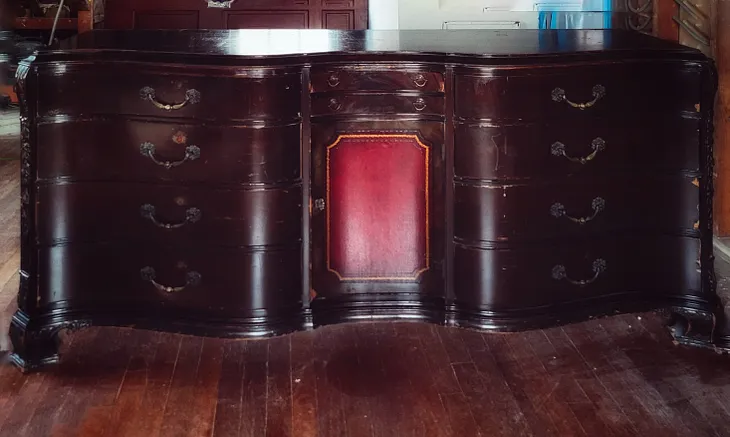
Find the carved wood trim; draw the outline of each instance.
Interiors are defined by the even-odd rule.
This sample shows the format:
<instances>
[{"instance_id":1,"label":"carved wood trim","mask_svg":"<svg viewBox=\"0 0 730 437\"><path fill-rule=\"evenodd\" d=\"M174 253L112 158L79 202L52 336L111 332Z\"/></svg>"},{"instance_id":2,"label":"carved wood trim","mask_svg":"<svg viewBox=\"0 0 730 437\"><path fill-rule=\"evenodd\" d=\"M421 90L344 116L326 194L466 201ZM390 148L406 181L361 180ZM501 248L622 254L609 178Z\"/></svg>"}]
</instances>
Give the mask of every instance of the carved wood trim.
<instances>
[{"instance_id":1,"label":"carved wood trim","mask_svg":"<svg viewBox=\"0 0 730 437\"><path fill-rule=\"evenodd\" d=\"M19 308L29 313L37 306L37 302L32 302L35 289L35 279L31 273L36 271L35 265L36 261L34 248L35 198L33 187L35 172L35 160L33 143L35 139L34 118L34 109L35 105L29 91L28 81L31 68L30 63L36 58L32 56L20 63L16 71L16 78L15 91L18 96L20 113L20 122L21 160L20 164L21 186L20 205L21 225L21 258L19 291L17 300Z\"/></svg>"}]
</instances>

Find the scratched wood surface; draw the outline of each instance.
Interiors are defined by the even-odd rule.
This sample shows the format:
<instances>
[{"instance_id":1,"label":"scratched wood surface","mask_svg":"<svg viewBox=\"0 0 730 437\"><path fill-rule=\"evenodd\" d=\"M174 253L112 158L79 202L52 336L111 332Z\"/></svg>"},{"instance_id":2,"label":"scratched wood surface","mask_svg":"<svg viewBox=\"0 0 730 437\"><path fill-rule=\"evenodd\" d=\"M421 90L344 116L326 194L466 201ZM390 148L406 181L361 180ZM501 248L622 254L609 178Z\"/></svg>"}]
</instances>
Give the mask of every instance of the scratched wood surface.
<instances>
[{"instance_id":1,"label":"scratched wood surface","mask_svg":"<svg viewBox=\"0 0 730 437\"><path fill-rule=\"evenodd\" d=\"M6 354L0 351L0 437L87 436L252 436L351 436L457 436L730 436L730 358L707 351L674 346L656 313L612 317L558 328L514 334L484 335L470 331L406 323L343 325L266 340L250 341L221 340L116 328L92 328L65 336L60 366L48 372L23 376L8 364ZM0 162L0 303L3 332L13 309L12 300L17 289L18 245L18 161ZM730 265L718 260L721 289L727 294Z\"/></svg>"}]
</instances>

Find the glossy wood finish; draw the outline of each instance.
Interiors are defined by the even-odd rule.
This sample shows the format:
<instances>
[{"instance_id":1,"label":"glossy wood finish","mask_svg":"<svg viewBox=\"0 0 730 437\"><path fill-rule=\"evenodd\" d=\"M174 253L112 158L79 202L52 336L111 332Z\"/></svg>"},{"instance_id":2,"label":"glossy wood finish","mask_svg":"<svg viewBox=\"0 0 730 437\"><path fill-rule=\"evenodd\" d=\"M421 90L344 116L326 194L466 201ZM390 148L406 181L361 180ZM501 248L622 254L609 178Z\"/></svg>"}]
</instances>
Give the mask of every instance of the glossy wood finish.
<instances>
[{"instance_id":1,"label":"glossy wood finish","mask_svg":"<svg viewBox=\"0 0 730 437\"><path fill-rule=\"evenodd\" d=\"M312 97L312 116L369 114L373 113L394 114L418 114L444 116L444 96L393 94L361 94L335 95L322 93Z\"/></svg>"},{"instance_id":2,"label":"glossy wood finish","mask_svg":"<svg viewBox=\"0 0 730 437\"><path fill-rule=\"evenodd\" d=\"M255 28L274 29L278 28L291 29L366 29L368 25L368 0L237 0L220 2L228 7L210 6L208 0L106 0L104 27L108 29L251 29Z\"/></svg>"},{"instance_id":3,"label":"glossy wood finish","mask_svg":"<svg viewBox=\"0 0 730 437\"><path fill-rule=\"evenodd\" d=\"M646 171L684 173L689 174L700 171L699 155L696 150L699 145L698 130L701 126L701 119L694 114L680 117L631 117L619 120L600 118L580 121L580 128L567 127L563 124L547 121L528 123L497 123L490 121L457 121L455 128L455 141L460 145L455 151L454 171L456 176L463 179L508 180L524 180L537 177L549 180L566 175L584 176L593 174L612 175L623 177L639 176ZM591 163L582 163L581 159L589 159Z\"/></svg>"},{"instance_id":4,"label":"glossy wood finish","mask_svg":"<svg viewBox=\"0 0 730 437\"><path fill-rule=\"evenodd\" d=\"M151 185L136 183L114 183L98 182L86 184L67 184L43 185L38 188L38 215L55 219L39 223L36 236L41 245L64 243L107 241L169 242L187 242L204 245L235 246L275 246L301 241L301 189L299 185L235 190L231 189L186 187L173 185Z\"/></svg>"},{"instance_id":5,"label":"glossy wood finish","mask_svg":"<svg viewBox=\"0 0 730 437\"><path fill-rule=\"evenodd\" d=\"M38 126L37 133L40 142L52 141L55 146L39 157L37 175L39 181L51 183L61 181L127 181L225 185L280 184L301 181L301 162L299 154L301 129L301 122L250 124L203 124L184 121L152 120L139 117L95 116L68 123L61 118ZM164 171L149 156L141 153L143 143L154 144L154 158L162 162L183 160L187 147L194 146L200 149L200 157L184 164ZM96 145L89 148L88 143Z\"/></svg>"},{"instance_id":6,"label":"glossy wood finish","mask_svg":"<svg viewBox=\"0 0 730 437\"><path fill-rule=\"evenodd\" d=\"M295 326L300 312L298 286L299 280L300 251L297 245L272 250L225 248L147 246L143 244L100 244L60 245L39 251L40 290L37 308L46 311L70 309L77 311L120 313L124 321L124 312L130 312L137 318L143 312L162 318L185 317L180 308L195 316L224 315L240 319L253 318L261 313L272 314L285 310ZM152 280L163 286L185 288L176 292L160 291L152 284ZM198 273L201 279L196 283L186 283L190 272ZM154 279L147 276L141 271L146 268L154 269ZM267 290L266 294L257 292L257 290ZM286 275L276 274L286 270Z\"/></svg>"},{"instance_id":7,"label":"glossy wood finish","mask_svg":"<svg viewBox=\"0 0 730 437\"><path fill-rule=\"evenodd\" d=\"M421 71L418 66L399 68L381 66L359 65L339 65L335 64L328 68L317 66L312 69L311 78L311 87L313 92L340 91L390 91L444 92L444 81L443 72Z\"/></svg>"},{"instance_id":8,"label":"glossy wood finish","mask_svg":"<svg viewBox=\"0 0 730 437\"><path fill-rule=\"evenodd\" d=\"M572 181L548 182L538 185L527 182L505 184L482 182L455 182L455 238L463 242L488 242L496 246L517 242L555 239L564 240L608 233L631 232L651 232L699 236L695 228L699 220L698 205L700 194L691 177L671 176L673 177L620 175L604 180L587 180L578 185ZM501 211L497 215L491 211Z\"/></svg>"},{"instance_id":9,"label":"glossy wood finish","mask_svg":"<svg viewBox=\"0 0 730 437\"><path fill-rule=\"evenodd\" d=\"M565 63L564 55L576 62L594 60L599 51L601 59L612 60L623 59L707 61L701 52L642 34L623 30L493 30L455 30L445 31L423 30L362 30L347 32L320 30L253 29L230 31L203 30L197 31L101 31L83 34L63 41L58 47L65 50L44 53L44 59L62 59L70 56L77 60L92 56L98 60L104 59L106 54L98 52L107 48L116 59L126 56L117 52L120 46L130 51L127 55L134 59L149 59L150 53L158 59L183 58L187 60L189 55L228 56L217 60L224 65L261 65L261 60L250 57L254 55L273 57L267 64L277 64L277 58L305 55L320 62L328 58L347 69L346 63L351 59L371 60L380 59L380 68L411 70L415 64L418 70L425 71L432 69L445 70L444 60L472 59L460 65L466 67L485 63L489 65L522 65L526 61L534 65L535 58L550 55L545 64L557 66ZM407 63L412 59L433 59L436 64ZM397 55L399 64L388 63L382 55ZM202 59L192 64L206 64Z\"/></svg>"},{"instance_id":10,"label":"glossy wood finish","mask_svg":"<svg viewBox=\"0 0 730 437\"><path fill-rule=\"evenodd\" d=\"M719 313L712 262L712 105L715 89L713 65L699 52L642 35L618 31L381 32L273 31L93 32L41 53L20 66L17 87L22 97L22 246L19 309L13 320L14 362L28 370L57 360L55 338L59 330L96 324L128 325L214 336L274 335L343 321L404 319L492 330L530 329L618 312L668 307L675 314L673 332L678 342L711 346ZM89 81L80 97L67 92L79 81Z\"/></svg>"},{"instance_id":11,"label":"glossy wood finish","mask_svg":"<svg viewBox=\"0 0 730 437\"><path fill-rule=\"evenodd\" d=\"M52 117L58 114L77 116L82 114L131 115L150 117L169 116L213 120L289 120L300 118L300 108L295 105L283 105L279 102L296 100L300 94L301 80L297 71L285 70L258 69L247 74L232 70L224 70L213 68L187 69L182 66L170 67L150 66L141 70L136 66L108 64L95 66L91 70L89 64L72 66L69 75L76 68L75 80L82 83L97 82L108 86L75 89L64 85L64 78L52 65L41 73L38 92L48 98L38 102L38 114L42 117ZM179 109L172 111L161 110L155 103L163 105L184 105Z\"/></svg>"},{"instance_id":12,"label":"glossy wood finish","mask_svg":"<svg viewBox=\"0 0 730 437\"><path fill-rule=\"evenodd\" d=\"M546 319L557 318L547 307L566 304L578 312L592 301L619 302L632 299L641 300L663 299L667 301L692 295L702 298L701 285L696 263L691 257L677 257L677 253L698 253L700 249L698 239L673 237L621 237L607 236L578 242L554 243L549 246L517 245L496 250L472 245L457 244L455 254L456 306L469 312L478 309L496 313L485 317L484 325L488 328L502 323L516 327L527 325L529 316ZM463 323L468 325L475 322L466 317ZM533 273L525 276L526 269Z\"/></svg>"},{"instance_id":13,"label":"glossy wood finish","mask_svg":"<svg viewBox=\"0 0 730 437\"><path fill-rule=\"evenodd\" d=\"M698 64L662 62L656 62L643 65L642 61L627 62L619 64L559 66L543 68L526 68L515 71L507 69L497 72L486 70L481 72L468 69L458 70L455 82L456 108L457 117L480 119L533 118L547 118L570 117L574 124L597 116L616 117L621 114L650 112L654 114L668 112L674 114L680 111L697 112L696 106L701 100L700 90L697 86L702 67ZM590 111L582 111L578 114L566 101L578 103L591 103ZM561 90L564 100L560 100L556 97ZM674 93L667 93L666 89L673 89ZM481 98L474 99L475 94Z\"/></svg>"}]
</instances>

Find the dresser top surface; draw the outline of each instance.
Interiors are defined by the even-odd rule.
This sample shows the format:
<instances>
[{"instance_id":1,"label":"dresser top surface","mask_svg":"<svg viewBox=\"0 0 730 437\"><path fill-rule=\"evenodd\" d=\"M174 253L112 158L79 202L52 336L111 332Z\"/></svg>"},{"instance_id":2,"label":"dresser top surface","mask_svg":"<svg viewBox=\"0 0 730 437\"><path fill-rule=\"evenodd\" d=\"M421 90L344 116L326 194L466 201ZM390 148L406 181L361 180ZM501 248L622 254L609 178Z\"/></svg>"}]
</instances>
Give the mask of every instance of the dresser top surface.
<instances>
[{"instance_id":1,"label":"dresser top surface","mask_svg":"<svg viewBox=\"0 0 730 437\"><path fill-rule=\"evenodd\" d=\"M56 54L96 51L119 51L143 53L248 57L303 56L335 54L414 54L500 58L506 58L577 54L588 55L598 53L627 54L648 53L653 56L664 57L702 58L701 53L695 49L635 32L622 30L372 30L360 31L247 29L243 30L99 30L86 33L62 42L60 47L49 51Z\"/></svg>"}]
</instances>

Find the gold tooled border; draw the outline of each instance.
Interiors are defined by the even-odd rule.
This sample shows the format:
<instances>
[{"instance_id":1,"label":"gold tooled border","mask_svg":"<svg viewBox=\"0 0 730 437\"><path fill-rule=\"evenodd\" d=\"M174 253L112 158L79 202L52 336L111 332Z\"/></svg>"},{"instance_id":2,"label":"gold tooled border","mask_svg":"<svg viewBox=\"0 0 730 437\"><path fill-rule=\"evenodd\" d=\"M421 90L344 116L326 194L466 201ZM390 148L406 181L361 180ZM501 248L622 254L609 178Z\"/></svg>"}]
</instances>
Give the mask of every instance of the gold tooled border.
<instances>
[{"instance_id":1,"label":"gold tooled border","mask_svg":"<svg viewBox=\"0 0 730 437\"><path fill-rule=\"evenodd\" d=\"M429 221L430 217L429 192L430 187L429 180L430 148L419 139L418 135L412 134L342 134L337 137L335 141L326 148L326 256L327 270L335 274L340 281L377 281L416 280L422 274L430 268L430 234ZM346 277L336 270L331 267L330 250L330 199L330 152L335 147L344 139L348 138L365 139L369 138L378 139L389 138L410 139L415 140L419 147L423 148L425 152L425 227L426 248L425 267L414 272L412 276L384 277Z\"/></svg>"}]
</instances>

